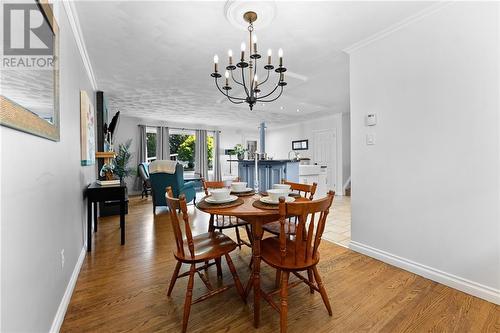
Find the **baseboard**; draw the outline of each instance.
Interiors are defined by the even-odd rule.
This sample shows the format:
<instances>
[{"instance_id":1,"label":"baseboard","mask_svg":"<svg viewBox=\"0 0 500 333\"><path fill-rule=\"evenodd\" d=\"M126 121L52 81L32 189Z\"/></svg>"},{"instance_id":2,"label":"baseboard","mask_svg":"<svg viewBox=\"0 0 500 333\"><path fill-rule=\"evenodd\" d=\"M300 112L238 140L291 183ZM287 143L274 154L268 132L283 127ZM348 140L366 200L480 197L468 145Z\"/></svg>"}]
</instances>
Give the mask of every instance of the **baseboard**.
<instances>
[{"instance_id":1,"label":"baseboard","mask_svg":"<svg viewBox=\"0 0 500 333\"><path fill-rule=\"evenodd\" d=\"M51 326L50 333L58 333L60 329L64 320L68 305L69 305L73 291L77 281L80 270L86 255L86 246L84 246L81 251L80 255L75 266L72 274L67 286L64 294L57 311Z\"/></svg>"},{"instance_id":2,"label":"baseboard","mask_svg":"<svg viewBox=\"0 0 500 333\"><path fill-rule=\"evenodd\" d=\"M439 270L392 254L355 241L351 241L349 247L352 250L366 255L411 272L437 282L496 304L500 305L500 290L492 288L458 276L444 272Z\"/></svg>"}]
</instances>

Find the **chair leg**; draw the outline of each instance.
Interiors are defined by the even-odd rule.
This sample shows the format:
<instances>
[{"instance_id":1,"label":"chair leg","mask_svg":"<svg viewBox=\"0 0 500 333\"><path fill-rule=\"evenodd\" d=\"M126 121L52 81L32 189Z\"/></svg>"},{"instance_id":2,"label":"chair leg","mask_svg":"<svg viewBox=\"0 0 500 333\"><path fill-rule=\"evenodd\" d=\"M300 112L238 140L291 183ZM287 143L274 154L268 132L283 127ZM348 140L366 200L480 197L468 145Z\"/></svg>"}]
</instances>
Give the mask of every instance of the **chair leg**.
<instances>
[{"instance_id":1,"label":"chair leg","mask_svg":"<svg viewBox=\"0 0 500 333\"><path fill-rule=\"evenodd\" d=\"M190 313L191 304L192 302L192 298L195 270L195 264L191 264L190 272L189 277L187 288L186 297L185 296L184 310L182 328L182 332L185 333L187 330L188 321Z\"/></svg>"},{"instance_id":2,"label":"chair leg","mask_svg":"<svg viewBox=\"0 0 500 333\"><path fill-rule=\"evenodd\" d=\"M219 257L220 258L216 258L215 261L217 269L217 277L222 279L223 278L222 271L221 262L221 258Z\"/></svg>"},{"instance_id":3,"label":"chair leg","mask_svg":"<svg viewBox=\"0 0 500 333\"><path fill-rule=\"evenodd\" d=\"M173 289L178 276L179 271L182 264L180 261L178 261L175 268L172 276L167 294L167 296L170 296Z\"/></svg>"},{"instance_id":4,"label":"chair leg","mask_svg":"<svg viewBox=\"0 0 500 333\"><path fill-rule=\"evenodd\" d=\"M332 316L332 312L330 304L326 291L324 287L320 276L316 266L313 267L314 277L315 279L319 289L324 303L330 316Z\"/></svg>"},{"instance_id":5,"label":"chair leg","mask_svg":"<svg viewBox=\"0 0 500 333\"><path fill-rule=\"evenodd\" d=\"M313 272L312 269L308 269L307 271L308 275L308 279L311 284L314 284ZM310 293L313 294L314 294L314 290L311 286L310 288Z\"/></svg>"},{"instance_id":6,"label":"chair leg","mask_svg":"<svg viewBox=\"0 0 500 333\"><path fill-rule=\"evenodd\" d=\"M241 249L241 240L239 231L239 227L237 225L235 228L237 240L237 244L239 248L240 251Z\"/></svg>"},{"instance_id":7,"label":"chair leg","mask_svg":"<svg viewBox=\"0 0 500 333\"><path fill-rule=\"evenodd\" d=\"M153 203L153 215L156 215L156 207Z\"/></svg>"},{"instance_id":8,"label":"chair leg","mask_svg":"<svg viewBox=\"0 0 500 333\"><path fill-rule=\"evenodd\" d=\"M287 329L287 319L288 305L287 300L288 292L288 288L289 272L287 271L283 271L281 275L282 275L281 282L280 298L281 302L280 311L280 332L282 333L286 333Z\"/></svg>"},{"instance_id":9,"label":"chair leg","mask_svg":"<svg viewBox=\"0 0 500 333\"><path fill-rule=\"evenodd\" d=\"M233 277L237 291L240 296L245 303L246 303L246 299L244 290L241 283L231 258L229 254L227 252L225 255L226 261Z\"/></svg>"},{"instance_id":10,"label":"chair leg","mask_svg":"<svg viewBox=\"0 0 500 333\"><path fill-rule=\"evenodd\" d=\"M280 288L281 278L281 271L280 269L276 269L275 286L276 288Z\"/></svg>"}]
</instances>

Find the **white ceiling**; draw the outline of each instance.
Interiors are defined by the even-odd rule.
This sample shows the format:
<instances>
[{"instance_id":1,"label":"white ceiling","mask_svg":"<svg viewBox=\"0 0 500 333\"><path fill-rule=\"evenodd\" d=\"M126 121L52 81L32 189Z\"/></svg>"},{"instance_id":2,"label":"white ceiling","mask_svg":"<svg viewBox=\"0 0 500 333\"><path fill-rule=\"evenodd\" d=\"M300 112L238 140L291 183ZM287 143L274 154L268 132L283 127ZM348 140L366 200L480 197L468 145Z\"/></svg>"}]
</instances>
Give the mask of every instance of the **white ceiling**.
<instances>
[{"instance_id":1,"label":"white ceiling","mask_svg":"<svg viewBox=\"0 0 500 333\"><path fill-rule=\"evenodd\" d=\"M149 2L143 1L109 2L79 1L76 6L85 41L99 88L107 95L112 112L119 110L125 115L169 121L217 126L253 127L261 121L278 124L287 124L349 110L349 79L348 56L341 50L430 6L433 2L340 2L276 1L276 16L272 24L260 31L258 21L254 25L259 39L259 49L262 54L271 47L275 55L280 47L284 49L284 65L292 72L305 76L307 81L287 76L288 83L281 98L264 106L259 105L251 112L246 104L234 105L225 100L216 88L210 74L213 70L213 54L219 54L221 67L225 66L227 50L231 47L236 56L241 42L248 39L247 33L233 26L226 20L224 12L225 1L211 2Z\"/></svg>"}]
</instances>

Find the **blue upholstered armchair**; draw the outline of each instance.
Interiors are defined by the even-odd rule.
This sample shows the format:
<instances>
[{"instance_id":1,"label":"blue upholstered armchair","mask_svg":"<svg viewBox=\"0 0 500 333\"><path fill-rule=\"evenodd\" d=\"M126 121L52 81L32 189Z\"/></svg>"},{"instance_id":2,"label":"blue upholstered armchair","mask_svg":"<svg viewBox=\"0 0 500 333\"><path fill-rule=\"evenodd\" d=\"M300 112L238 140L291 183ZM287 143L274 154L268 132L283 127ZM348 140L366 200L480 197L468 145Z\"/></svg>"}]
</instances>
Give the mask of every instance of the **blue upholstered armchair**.
<instances>
[{"instance_id":1,"label":"blue upholstered armchair","mask_svg":"<svg viewBox=\"0 0 500 333\"><path fill-rule=\"evenodd\" d=\"M181 194L184 194L187 202L195 201L196 195L195 186L195 182L184 182L183 172L184 172L182 164L178 163L174 174L162 173L149 173L152 190L153 206L153 212L155 215L157 206L167 206L165 195L165 191L168 186L171 186L175 197L177 197Z\"/></svg>"},{"instance_id":2,"label":"blue upholstered armchair","mask_svg":"<svg viewBox=\"0 0 500 333\"><path fill-rule=\"evenodd\" d=\"M138 174L142 180L142 184L143 188L142 189L141 198L145 197L143 196L145 195L147 199L149 193L151 193L151 185L149 177L149 171L148 173L149 167L149 163L145 162L144 162L138 165Z\"/></svg>"}]
</instances>

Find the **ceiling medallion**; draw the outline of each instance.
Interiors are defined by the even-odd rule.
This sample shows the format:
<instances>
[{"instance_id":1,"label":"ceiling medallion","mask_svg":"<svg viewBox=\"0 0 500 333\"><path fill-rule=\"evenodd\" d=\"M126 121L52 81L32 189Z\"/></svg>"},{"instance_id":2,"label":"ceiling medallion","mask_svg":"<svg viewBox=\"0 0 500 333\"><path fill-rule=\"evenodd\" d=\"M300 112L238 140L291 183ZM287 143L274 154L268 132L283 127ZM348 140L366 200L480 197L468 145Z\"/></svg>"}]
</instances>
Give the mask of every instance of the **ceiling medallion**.
<instances>
[{"instance_id":1,"label":"ceiling medallion","mask_svg":"<svg viewBox=\"0 0 500 333\"><path fill-rule=\"evenodd\" d=\"M281 96L283 89L287 84L284 79L284 74L287 70L283 65L283 50L280 48L278 52L279 64L276 69L272 64L272 52L270 48L267 53L267 64L263 67L267 71L265 80L259 82L257 71L257 62L261 57L257 49L257 38L253 33L254 29L253 24L257 19L257 14L253 11L248 11L243 14L243 19L249 24L247 29L249 33L249 58L247 62L245 58L246 45L243 41L241 45L241 56L240 61L233 64L233 54L232 50L228 50L228 65L225 72L225 85L220 87L218 79L222 77L218 70L218 65L219 59L217 55L214 56L214 71L211 75L215 80L216 87L221 93L227 97L229 101L235 104L241 104L246 102L252 111L256 103L272 102L276 100ZM273 69L277 74L278 79L273 89L266 93L261 93L261 86L269 80ZM230 84L229 77L233 80L231 82L237 84L243 87L245 94L240 97L230 96L229 92L232 88ZM241 75L237 78L234 73L237 68L241 69Z\"/></svg>"}]
</instances>

